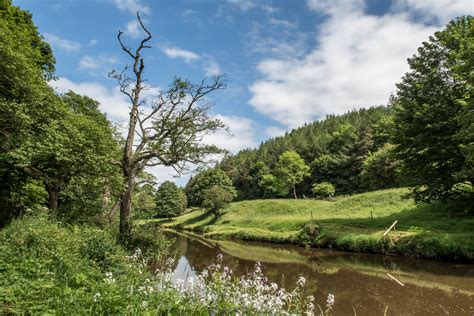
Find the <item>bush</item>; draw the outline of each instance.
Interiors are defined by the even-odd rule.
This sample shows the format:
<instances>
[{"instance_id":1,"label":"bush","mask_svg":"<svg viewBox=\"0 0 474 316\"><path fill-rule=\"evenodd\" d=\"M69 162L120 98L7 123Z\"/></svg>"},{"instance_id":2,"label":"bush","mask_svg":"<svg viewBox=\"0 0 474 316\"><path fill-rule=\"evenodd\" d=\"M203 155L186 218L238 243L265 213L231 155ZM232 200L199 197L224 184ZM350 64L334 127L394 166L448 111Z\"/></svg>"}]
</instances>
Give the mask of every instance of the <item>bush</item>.
<instances>
[{"instance_id":1,"label":"bush","mask_svg":"<svg viewBox=\"0 0 474 316\"><path fill-rule=\"evenodd\" d=\"M225 188L217 186L212 186L212 187L204 191L203 198L202 207L203 207L212 212L217 216L219 215L220 211L234 199L235 193Z\"/></svg>"},{"instance_id":2,"label":"bush","mask_svg":"<svg viewBox=\"0 0 474 316\"><path fill-rule=\"evenodd\" d=\"M333 185L331 183L327 182L320 182L322 183L317 183L313 184L312 189L312 191L317 198L333 198L335 194L335 189Z\"/></svg>"},{"instance_id":3,"label":"bush","mask_svg":"<svg viewBox=\"0 0 474 316\"><path fill-rule=\"evenodd\" d=\"M170 219L181 214L185 210L187 203L186 195L184 194L183 190L177 187L175 183L168 181L164 181L160 186L157 191L156 196L156 203L157 213L158 217L166 217Z\"/></svg>"},{"instance_id":4,"label":"bush","mask_svg":"<svg viewBox=\"0 0 474 316\"><path fill-rule=\"evenodd\" d=\"M309 222L311 223L306 223L298 233L295 240L297 244L303 245L306 247L315 246L317 243L317 238L320 234L321 232L320 225L314 222Z\"/></svg>"},{"instance_id":5,"label":"bush","mask_svg":"<svg viewBox=\"0 0 474 316\"><path fill-rule=\"evenodd\" d=\"M192 206L202 206L204 199L204 192L214 186L217 186L226 189L234 195L236 195L235 189L232 185L232 181L226 173L219 169L210 169L200 173L195 177L190 179L188 183L185 188L189 203Z\"/></svg>"}]
</instances>

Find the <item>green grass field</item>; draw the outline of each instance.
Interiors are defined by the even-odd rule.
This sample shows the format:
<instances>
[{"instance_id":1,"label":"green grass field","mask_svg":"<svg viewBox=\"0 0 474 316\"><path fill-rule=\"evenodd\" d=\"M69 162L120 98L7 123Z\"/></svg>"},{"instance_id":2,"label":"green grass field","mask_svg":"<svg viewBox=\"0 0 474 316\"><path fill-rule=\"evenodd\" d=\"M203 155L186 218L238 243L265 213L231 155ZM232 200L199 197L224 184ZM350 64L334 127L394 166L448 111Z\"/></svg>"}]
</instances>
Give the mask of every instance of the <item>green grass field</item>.
<instances>
[{"instance_id":1,"label":"green grass field","mask_svg":"<svg viewBox=\"0 0 474 316\"><path fill-rule=\"evenodd\" d=\"M402 197L407 192L403 189L390 189L336 198L334 201L280 199L244 201L231 203L218 218L204 211L195 211L176 218L172 221L164 220L152 220L146 222L156 222L163 226L201 232L207 237L221 239L236 239L298 244L319 247L328 247L357 252L391 252L415 257L461 261L474 261L474 216L459 209L452 204L443 204L415 205L413 201ZM310 223L318 225L320 229L320 236L308 235L302 227ZM397 219L396 231L391 231L387 238L382 238L384 231Z\"/></svg>"}]
</instances>

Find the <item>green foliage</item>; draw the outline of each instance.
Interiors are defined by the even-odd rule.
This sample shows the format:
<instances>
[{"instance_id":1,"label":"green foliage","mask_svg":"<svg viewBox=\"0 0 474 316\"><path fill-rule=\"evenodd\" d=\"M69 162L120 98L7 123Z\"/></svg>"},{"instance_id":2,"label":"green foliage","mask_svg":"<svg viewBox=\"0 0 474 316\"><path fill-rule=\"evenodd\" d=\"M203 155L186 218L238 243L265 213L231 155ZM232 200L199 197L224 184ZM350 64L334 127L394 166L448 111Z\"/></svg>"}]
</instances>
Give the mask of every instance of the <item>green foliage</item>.
<instances>
[{"instance_id":1,"label":"green foliage","mask_svg":"<svg viewBox=\"0 0 474 316\"><path fill-rule=\"evenodd\" d=\"M0 224L37 204L45 204L63 219L86 221L108 208L110 200L120 184L120 170L112 165L111 161L120 158L115 130L99 110L97 101L70 92L62 96L57 96L47 82L53 78L55 61L50 48L43 40L32 20L31 14L11 5L10 1L1 1L0 7L0 101Z\"/></svg>"},{"instance_id":2,"label":"green foliage","mask_svg":"<svg viewBox=\"0 0 474 316\"><path fill-rule=\"evenodd\" d=\"M27 176L22 168L18 166L18 162L22 160L21 154L13 152L20 147L30 144L32 133L38 137L43 136L43 128L58 115L56 103L51 102L54 94L45 79L50 79L54 71L54 60L49 45L44 42L36 27L33 23L31 14L17 7L11 5L11 1L1 1L0 6L0 147L0 226L12 217L27 209L36 203L41 203L43 199L38 199L38 194L27 195L35 182Z\"/></svg>"},{"instance_id":3,"label":"green foliage","mask_svg":"<svg viewBox=\"0 0 474 316\"><path fill-rule=\"evenodd\" d=\"M296 185L300 183L305 177L309 175L310 168L305 164L304 160L300 157L298 153L294 151L287 151L282 153L279 158L275 168L275 172L276 176L281 183L288 191L291 187L293 190L294 198L297 199L296 189Z\"/></svg>"},{"instance_id":4,"label":"green foliage","mask_svg":"<svg viewBox=\"0 0 474 316\"><path fill-rule=\"evenodd\" d=\"M443 31L437 32L418 49L418 53L408 60L410 70L397 85L395 125L394 139L396 143L399 158L403 160L405 179L409 185L414 187L413 195L418 202L436 200L446 200L450 198L452 187L457 183L473 180L471 148L473 139L472 126L472 75L474 48L474 17L464 16L451 21Z\"/></svg>"},{"instance_id":5,"label":"green foliage","mask_svg":"<svg viewBox=\"0 0 474 316\"><path fill-rule=\"evenodd\" d=\"M363 169L361 173L361 181L363 187L369 190L376 190L394 187L398 184L399 170L400 162L396 159L395 154L396 147L392 144L386 143L375 152L369 154L363 163Z\"/></svg>"},{"instance_id":6,"label":"green foliage","mask_svg":"<svg viewBox=\"0 0 474 316\"><path fill-rule=\"evenodd\" d=\"M202 207L212 212L217 216L218 216L221 210L230 203L234 199L235 195L235 191L225 187L222 187L215 185L207 189L203 193L203 198Z\"/></svg>"},{"instance_id":7,"label":"green foliage","mask_svg":"<svg viewBox=\"0 0 474 316\"><path fill-rule=\"evenodd\" d=\"M233 188L231 179L220 169L209 169L205 171L200 173L189 181L185 189L188 199L190 206L201 206L204 200L204 192L208 189L214 186L218 186L231 192L235 193L235 189Z\"/></svg>"},{"instance_id":8,"label":"green foliage","mask_svg":"<svg viewBox=\"0 0 474 316\"><path fill-rule=\"evenodd\" d=\"M183 287L172 280L172 265L167 264L169 244L157 241L164 240L153 227L147 226L138 230L134 238L124 247L116 243L114 232L87 226L66 226L45 217L23 217L14 221L0 232L0 314L54 314L75 315L92 314L109 315L121 314L134 315L167 314L176 315L187 314L198 315L239 313L266 314L278 308L279 313L300 314L308 309L307 300L303 295L304 287L300 284L290 293L283 289L275 288L266 282L260 266L245 277L245 283L229 274L230 269L223 266L220 258L206 270L206 274L199 275L193 286ZM243 304L242 296L249 296L252 305ZM269 300L282 299L283 306L277 306ZM144 252L143 245L159 245Z\"/></svg>"},{"instance_id":9,"label":"green foliage","mask_svg":"<svg viewBox=\"0 0 474 316\"><path fill-rule=\"evenodd\" d=\"M224 171L231 179L237 190L238 200L287 196L291 187L287 188L281 185L281 180L275 171L280 155L287 151L296 151L307 165L311 166L311 174L303 179L296 187L299 194L310 196L312 183L327 181L331 182L335 187L338 194L350 194L366 190L361 181L364 160L388 142L393 130L392 107L388 107L376 107L350 112L340 116L330 115L323 120L314 122L293 130L280 137L267 140L257 148L252 150L246 149L233 156L226 157L217 167ZM388 182L387 186L396 185Z\"/></svg>"},{"instance_id":10,"label":"green foliage","mask_svg":"<svg viewBox=\"0 0 474 316\"><path fill-rule=\"evenodd\" d=\"M156 193L155 199L156 203L157 217L165 217L170 219L179 215L186 209L187 203L187 199L185 194L183 190L177 186L174 182L166 181L161 184Z\"/></svg>"},{"instance_id":11,"label":"green foliage","mask_svg":"<svg viewBox=\"0 0 474 316\"><path fill-rule=\"evenodd\" d=\"M2 268L0 272L0 312L8 314L43 314L47 313L74 314L114 314L144 309L141 305L146 295L137 291L130 291L131 286L137 289L141 286L148 285L147 281L150 277L147 267L132 259L122 247L117 245L115 236L111 231L85 226L74 226L64 227L59 223L45 217L24 217L14 221L0 232L0 264ZM157 255L155 260L162 260L167 253L165 247L153 252ZM161 239L158 235L154 239Z\"/></svg>"},{"instance_id":12,"label":"green foliage","mask_svg":"<svg viewBox=\"0 0 474 316\"><path fill-rule=\"evenodd\" d=\"M313 194L318 198L333 198L335 194L335 189L333 185L329 182L320 182L322 183L317 183L313 184L312 189Z\"/></svg>"}]
</instances>

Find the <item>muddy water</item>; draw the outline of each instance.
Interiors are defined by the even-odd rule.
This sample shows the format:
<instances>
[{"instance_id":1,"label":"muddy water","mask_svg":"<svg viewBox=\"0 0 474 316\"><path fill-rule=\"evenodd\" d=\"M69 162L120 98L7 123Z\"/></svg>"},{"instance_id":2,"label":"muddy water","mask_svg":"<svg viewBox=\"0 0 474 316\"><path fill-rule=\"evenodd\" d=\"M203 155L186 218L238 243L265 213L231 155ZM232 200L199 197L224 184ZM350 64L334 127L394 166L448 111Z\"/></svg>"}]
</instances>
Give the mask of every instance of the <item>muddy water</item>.
<instances>
[{"instance_id":1,"label":"muddy water","mask_svg":"<svg viewBox=\"0 0 474 316\"><path fill-rule=\"evenodd\" d=\"M334 315L360 315L425 315L465 315L474 316L474 265L463 265L421 260L408 260L403 258L390 256L355 254L329 250L309 249L288 245L276 245L264 243L219 241L207 240L195 235L171 232L165 234L174 240L173 249L176 257L174 277L184 279L190 276L194 276L215 260L218 254L224 254L224 264L232 269L235 275L241 275L253 270L256 261L261 262L265 273L272 282L283 283L287 289L292 289L300 275L306 278L306 294L314 294L317 303L324 307L328 293L335 294ZM391 278L389 274L398 280L401 284Z\"/></svg>"}]
</instances>

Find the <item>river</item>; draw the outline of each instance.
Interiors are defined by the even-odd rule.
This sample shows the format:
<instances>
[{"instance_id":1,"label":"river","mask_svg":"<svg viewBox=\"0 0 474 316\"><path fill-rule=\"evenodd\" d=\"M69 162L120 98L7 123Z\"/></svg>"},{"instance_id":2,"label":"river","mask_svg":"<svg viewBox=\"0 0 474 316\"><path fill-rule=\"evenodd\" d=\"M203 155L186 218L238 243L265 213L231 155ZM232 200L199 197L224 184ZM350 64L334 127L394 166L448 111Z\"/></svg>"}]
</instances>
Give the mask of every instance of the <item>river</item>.
<instances>
[{"instance_id":1,"label":"river","mask_svg":"<svg viewBox=\"0 0 474 316\"><path fill-rule=\"evenodd\" d=\"M173 253L175 257L174 278L184 279L194 276L216 260L217 254L224 254L223 264L231 268L236 276L252 271L257 261L262 263L263 271L270 280L281 285L283 280L286 289L292 289L300 275L306 279L306 295L313 294L316 302L324 308L328 293L336 296L332 315L358 315L422 315L474 315L474 265L450 263L410 259L393 256L349 253L325 249L307 249L295 246L252 242L218 241L205 239L196 235L166 231L166 236L173 239Z\"/></svg>"}]
</instances>

